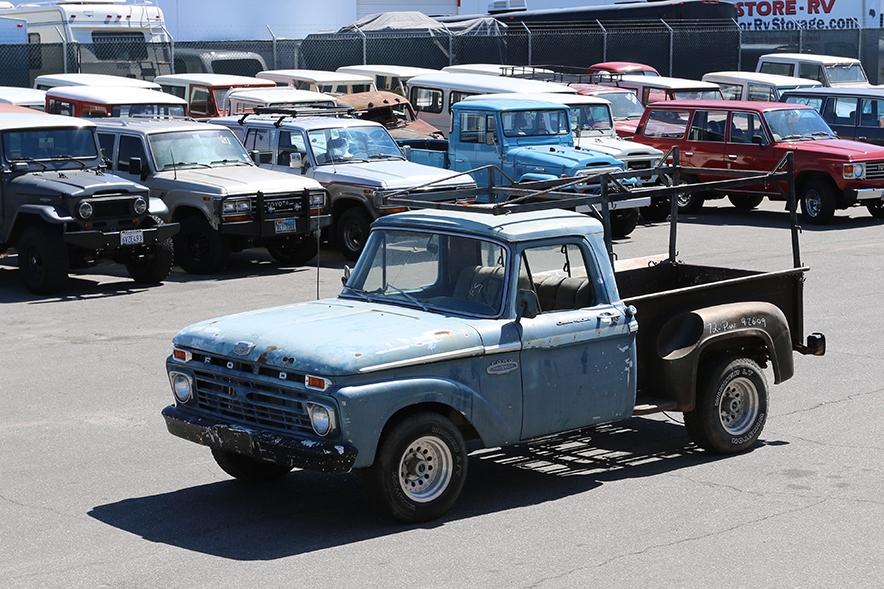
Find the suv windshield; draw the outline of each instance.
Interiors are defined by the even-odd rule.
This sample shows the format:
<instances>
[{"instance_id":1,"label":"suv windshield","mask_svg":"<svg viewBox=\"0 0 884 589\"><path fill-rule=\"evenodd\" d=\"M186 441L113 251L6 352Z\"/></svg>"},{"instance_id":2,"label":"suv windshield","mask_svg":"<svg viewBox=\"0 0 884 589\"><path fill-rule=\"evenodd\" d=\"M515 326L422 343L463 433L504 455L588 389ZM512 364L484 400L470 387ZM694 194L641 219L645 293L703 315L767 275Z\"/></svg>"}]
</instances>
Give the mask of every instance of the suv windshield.
<instances>
[{"instance_id":1,"label":"suv windshield","mask_svg":"<svg viewBox=\"0 0 884 589\"><path fill-rule=\"evenodd\" d=\"M504 112L500 115L503 128L503 132L506 137L531 136L565 135L569 134L568 116L563 110L528 110Z\"/></svg>"},{"instance_id":2,"label":"suv windshield","mask_svg":"<svg viewBox=\"0 0 884 589\"><path fill-rule=\"evenodd\" d=\"M603 104L594 105L590 104L578 105L570 106L571 127L576 131L594 131L603 132L613 130L613 122L611 117L611 113L607 105Z\"/></svg>"},{"instance_id":3,"label":"suv windshield","mask_svg":"<svg viewBox=\"0 0 884 589\"><path fill-rule=\"evenodd\" d=\"M373 126L359 126L313 130L308 132L309 142L316 161L318 165L359 161L390 159L404 159L397 145L384 127Z\"/></svg>"},{"instance_id":4,"label":"suv windshield","mask_svg":"<svg viewBox=\"0 0 884 589\"><path fill-rule=\"evenodd\" d=\"M843 64L841 65L834 65L826 66L827 75L831 84L858 82L866 82L868 81L860 64Z\"/></svg>"},{"instance_id":5,"label":"suv windshield","mask_svg":"<svg viewBox=\"0 0 884 589\"><path fill-rule=\"evenodd\" d=\"M637 119L641 118L644 112L644 108L634 93L627 91L619 91L617 92L610 92L594 93L594 95L609 101L615 120L632 119Z\"/></svg>"},{"instance_id":6,"label":"suv windshield","mask_svg":"<svg viewBox=\"0 0 884 589\"><path fill-rule=\"evenodd\" d=\"M179 169L191 167L211 167L227 165L253 165L243 146L228 129L214 129L212 130L192 130L153 134L148 137L151 153L159 171L175 168Z\"/></svg>"},{"instance_id":7,"label":"suv windshield","mask_svg":"<svg viewBox=\"0 0 884 589\"><path fill-rule=\"evenodd\" d=\"M385 302L474 316L498 316L501 312L504 298L507 252L501 245L476 238L432 233L398 230L373 230L355 271L348 281L342 293L344 297L356 297L373 302Z\"/></svg>"},{"instance_id":8,"label":"suv windshield","mask_svg":"<svg viewBox=\"0 0 884 589\"><path fill-rule=\"evenodd\" d=\"M764 112L764 117L771 131L774 141L808 140L834 138L834 134L816 110L809 108L805 109L783 109Z\"/></svg>"},{"instance_id":9,"label":"suv windshield","mask_svg":"<svg viewBox=\"0 0 884 589\"><path fill-rule=\"evenodd\" d=\"M89 128L69 128L65 129L51 128L42 129L22 131L24 130L8 131L3 133L3 145L5 160L10 161L85 158L96 158L98 154L93 130Z\"/></svg>"}]
</instances>

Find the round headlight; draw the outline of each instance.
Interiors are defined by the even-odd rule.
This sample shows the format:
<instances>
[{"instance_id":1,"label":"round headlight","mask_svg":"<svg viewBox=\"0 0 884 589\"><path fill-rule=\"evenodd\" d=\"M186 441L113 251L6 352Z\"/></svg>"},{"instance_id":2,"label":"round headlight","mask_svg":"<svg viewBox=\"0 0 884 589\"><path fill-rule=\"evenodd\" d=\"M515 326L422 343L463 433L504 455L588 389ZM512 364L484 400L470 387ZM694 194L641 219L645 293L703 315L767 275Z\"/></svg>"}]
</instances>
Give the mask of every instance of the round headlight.
<instances>
[{"instance_id":1,"label":"round headlight","mask_svg":"<svg viewBox=\"0 0 884 589\"><path fill-rule=\"evenodd\" d=\"M330 410L326 407L322 405L312 403L308 403L308 409L312 427L317 434L321 436L327 435L331 429L332 425L332 420Z\"/></svg>"},{"instance_id":2,"label":"round headlight","mask_svg":"<svg viewBox=\"0 0 884 589\"><path fill-rule=\"evenodd\" d=\"M85 220L90 218L93 214L93 206L88 202L84 201L80 203L78 209L78 213L81 218Z\"/></svg>"},{"instance_id":3,"label":"round headlight","mask_svg":"<svg viewBox=\"0 0 884 589\"><path fill-rule=\"evenodd\" d=\"M135 213L140 215L146 212L148 208L147 203L143 198L140 197L135 200L134 205L134 209Z\"/></svg>"},{"instance_id":4,"label":"round headlight","mask_svg":"<svg viewBox=\"0 0 884 589\"><path fill-rule=\"evenodd\" d=\"M176 398L179 402L184 403L190 399L192 395L192 382L189 376L181 373L170 373L173 391Z\"/></svg>"},{"instance_id":5,"label":"round headlight","mask_svg":"<svg viewBox=\"0 0 884 589\"><path fill-rule=\"evenodd\" d=\"M854 164L854 174L855 178L863 178L864 176L864 165L862 164Z\"/></svg>"}]
</instances>

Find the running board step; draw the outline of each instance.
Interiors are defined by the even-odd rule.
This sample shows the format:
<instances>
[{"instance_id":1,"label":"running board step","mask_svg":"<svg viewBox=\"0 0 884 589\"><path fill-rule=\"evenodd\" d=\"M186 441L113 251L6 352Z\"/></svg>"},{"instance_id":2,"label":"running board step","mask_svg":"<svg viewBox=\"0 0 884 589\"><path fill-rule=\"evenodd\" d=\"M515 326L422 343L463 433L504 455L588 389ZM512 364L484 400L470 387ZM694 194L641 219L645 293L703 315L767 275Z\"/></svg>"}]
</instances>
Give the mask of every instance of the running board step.
<instances>
[{"instance_id":1,"label":"running board step","mask_svg":"<svg viewBox=\"0 0 884 589\"><path fill-rule=\"evenodd\" d=\"M678 403L674 400L648 397L640 397L636 399L636 405L634 406L633 415L643 415L666 411L676 410L675 409Z\"/></svg>"}]
</instances>

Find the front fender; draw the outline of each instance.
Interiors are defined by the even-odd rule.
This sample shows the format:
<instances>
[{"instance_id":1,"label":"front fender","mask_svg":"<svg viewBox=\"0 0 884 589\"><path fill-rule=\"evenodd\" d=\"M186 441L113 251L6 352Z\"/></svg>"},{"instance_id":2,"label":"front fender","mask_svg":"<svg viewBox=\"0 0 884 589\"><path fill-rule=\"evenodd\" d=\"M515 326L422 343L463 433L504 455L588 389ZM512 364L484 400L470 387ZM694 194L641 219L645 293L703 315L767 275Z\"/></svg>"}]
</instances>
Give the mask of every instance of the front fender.
<instances>
[{"instance_id":1,"label":"front fender","mask_svg":"<svg viewBox=\"0 0 884 589\"><path fill-rule=\"evenodd\" d=\"M18 207L18 215L31 214L40 216L42 220L52 224L62 224L74 222L75 218L65 212L60 212L56 207L48 205L26 204Z\"/></svg>"},{"instance_id":2,"label":"front fender","mask_svg":"<svg viewBox=\"0 0 884 589\"><path fill-rule=\"evenodd\" d=\"M344 442L356 447L359 453L353 468L369 467L374 461L380 438L385 426L396 413L409 407L428 403L445 405L460 413L473 425L485 444L495 446L518 441L518 427L514 433L504 418L481 395L458 382L441 378L417 378L379 382L367 385L344 387L335 394L340 403Z\"/></svg>"},{"instance_id":3,"label":"front fender","mask_svg":"<svg viewBox=\"0 0 884 589\"><path fill-rule=\"evenodd\" d=\"M678 410L687 411L694 406L697 383L697 374L704 356L714 352L735 351L745 348L765 348L772 366L776 384L793 376L794 366L790 331L786 317L778 307L769 303L753 301L714 306L695 310L675 316L664 323L656 336L656 368L659 378L654 379L664 389L662 397L677 399Z\"/></svg>"},{"instance_id":4,"label":"front fender","mask_svg":"<svg viewBox=\"0 0 884 589\"><path fill-rule=\"evenodd\" d=\"M517 181L519 182L536 181L550 180L554 180L558 178L558 176L552 174L532 173L526 173L519 177Z\"/></svg>"}]
</instances>

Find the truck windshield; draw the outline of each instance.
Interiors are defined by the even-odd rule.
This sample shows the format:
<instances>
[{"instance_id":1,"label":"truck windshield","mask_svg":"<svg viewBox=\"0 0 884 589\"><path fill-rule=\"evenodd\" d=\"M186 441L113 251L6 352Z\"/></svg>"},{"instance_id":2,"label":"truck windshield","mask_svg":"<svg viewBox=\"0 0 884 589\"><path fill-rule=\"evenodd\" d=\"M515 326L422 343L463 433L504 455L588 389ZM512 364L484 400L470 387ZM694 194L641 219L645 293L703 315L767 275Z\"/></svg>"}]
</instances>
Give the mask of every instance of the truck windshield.
<instances>
[{"instance_id":1,"label":"truck windshield","mask_svg":"<svg viewBox=\"0 0 884 589\"><path fill-rule=\"evenodd\" d=\"M502 112L501 117L504 135L508 137L531 136L566 135L570 132L568 124L568 116L565 111L557 110L529 110L521 111Z\"/></svg>"},{"instance_id":2,"label":"truck windshield","mask_svg":"<svg viewBox=\"0 0 884 589\"><path fill-rule=\"evenodd\" d=\"M644 108L634 93L627 91L620 91L616 92L606 92L593 94L611 102L611 107L615 120L636 119L640 119L644 112Z\"/></svg>"},{"instance_id":3,"label":"truck windshield","mask_svg":"<svg viewBox=\"0 0 884 589\"><path fill-rule=\"evenodd\" d=\"M361 298L373 302L384 302L465 315L491 317L500 315L504 301L507 252L501 245L472 237L400 230L373 230L355 270L340 296Z\"/></svg>"},{"instance_id":4,"label":"truck windshield","mask_svg":"<svg viewBox=\"0 0 884 589\"><path fill-rule=\"evenodd\" d=\"M770 129L775 142L783 141L824 139L835 138L834 134L816 110L808 108L806 109L784 109L764 112L764 117Z\"/></svg>"},{"instance_id":5,"label":"truck windshield","mask_svg":"<svg viewBox=\"0 0 884 589\"><path fill-rule=\"evenodd\" d=\"M673 97L678 100L685 99L719 100L723 100L723 96L720 90L691 89L693 90L672 91Z\"/></svg>"},{"instance_id":6,"label":"truck windshield","mask_svg":"<svg viewBox=\"0 0 884 589\"><path fill-rule=\"evenodd\" d=\"M215 130L194 130L180 131L150 135L148 140L153 158L159 171L166 170L199 167L211 167L233 165L253 165L242 145L228 129L217 129Z\"/></svg>"},{"instance_id":7,"label":"truck windshield","mask_svg":"<svg viewBox=\"0 0 884 589\"><path fill-rule=\"evenodd\" d=\"M8 131L3 133L3 142L4 156L7 161L88 158L96 158L98 154L94 133L91 128L43 128L35 130L21 131Z\"/></svg>"},{"instance_id":8,"label":"truck windshield","mask_svg":"<svg viewBox=\"0 0 884 589\"><path fill-rule=\"evenodd\" d=\"M583 131L598 131L600 132L613 130L613 123L610 110L607 105L601 104L595 105L586 104L582 105L575 105L570 107L571 124L573 129Z\"/></svg>"},{"instance_id":9,"label":"truck windshield","mask_svg":"<svg viewBox=\"0 0 884 589\"><path fill-rule=\"evenodd\" d=\"M825 67L830 83L834 85L842 83L861 82L868 82L867 78L860 64L840 64L838 65L831 65Z\"/></svg>"},{"instance_id":10,"label":"truck windshield","mask_svg":"<svg viewBox=\"0 0 884 589\"><path fill-rule=\"evenodd\" d=\"M316 161L318 165L339 163L362 162L373 160L394 159L404 159L397 145L386 130L382 127L371 125L313 130L308 132L309 142Z\"/></svg>"}]
</instances>

